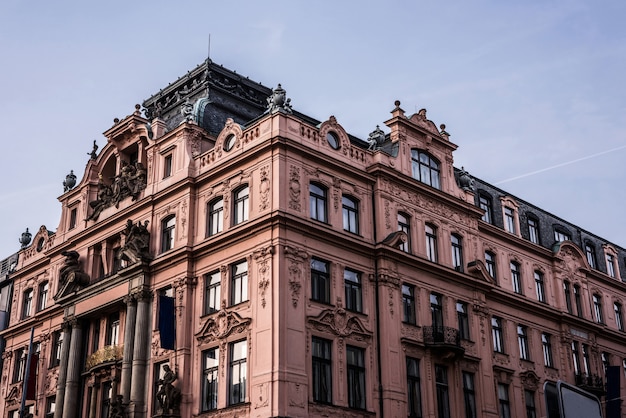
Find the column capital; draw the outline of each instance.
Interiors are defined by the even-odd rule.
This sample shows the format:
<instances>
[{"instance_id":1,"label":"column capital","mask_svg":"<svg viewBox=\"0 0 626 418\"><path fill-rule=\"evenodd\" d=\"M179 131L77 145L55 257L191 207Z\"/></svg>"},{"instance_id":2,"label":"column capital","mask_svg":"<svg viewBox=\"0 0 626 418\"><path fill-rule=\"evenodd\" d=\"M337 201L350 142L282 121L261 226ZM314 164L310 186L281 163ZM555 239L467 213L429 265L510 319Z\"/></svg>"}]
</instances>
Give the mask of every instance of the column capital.
<instances>
[{"instance_id":1,"label":"column capital","mask_svg":"<svg viewBox=\"0 0 626 418\"><path fill-rule=\"evenodd\" d=\"M153 296L153 292L148 289L143 288L145 289L140 289L133 292L132 296L137 300L137 302L145 301L149 301Z\"/></svg>"},{"instance_id":2,"label":"column capital","mask_svg":"<svg viewBox=\"0 0 626 418\"><path fill-rule=\"evenodd\" d=\"M76 328L80 328L83 326L80 322L77 317L71 316L73 317L66 318L64 322L62 323L61 327L63 330L67 330Z\"/></svg>"},{"instance_id":3,"label":"column capital","mask_svg":"<svg viewBox=\"0 0 626 418\"><path fill-rule=\"evenodd\" d=\"M123 297L123 301L127 306L136 304L137 300L134 294L129 294Z\"/></svg>"}]
</instances>

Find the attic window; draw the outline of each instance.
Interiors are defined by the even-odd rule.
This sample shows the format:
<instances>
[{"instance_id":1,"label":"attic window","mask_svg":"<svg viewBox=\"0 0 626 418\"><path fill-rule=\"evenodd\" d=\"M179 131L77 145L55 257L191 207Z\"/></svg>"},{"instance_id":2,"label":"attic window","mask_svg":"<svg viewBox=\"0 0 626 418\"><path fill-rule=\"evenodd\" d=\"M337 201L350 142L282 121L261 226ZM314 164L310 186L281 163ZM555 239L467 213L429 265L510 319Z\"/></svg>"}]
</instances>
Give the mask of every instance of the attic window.
<instances>
[{"instance_id":1,"label":"attic window","mask_svg":"<svg viewBox=\"0 0 626 418\"><path fill-rule=\"evenodd\" d=\"M225 151L229 151L234 147L236 140L236 138L234 134L229 134L231 135L228 135L224 142L224 144L223 148Z\"/></svg>"},{"instance_id":2,"label":"attic window","mask_svg":"<svg viewBox=\"0 0 626 418\"><path fill-rule=\"evenodd\" d=\"M326 138L329 145L334 149L339 149L340 145L340 141L336 133L331 131L332 132L328 132Z\"/></svg>"}]
</instances>

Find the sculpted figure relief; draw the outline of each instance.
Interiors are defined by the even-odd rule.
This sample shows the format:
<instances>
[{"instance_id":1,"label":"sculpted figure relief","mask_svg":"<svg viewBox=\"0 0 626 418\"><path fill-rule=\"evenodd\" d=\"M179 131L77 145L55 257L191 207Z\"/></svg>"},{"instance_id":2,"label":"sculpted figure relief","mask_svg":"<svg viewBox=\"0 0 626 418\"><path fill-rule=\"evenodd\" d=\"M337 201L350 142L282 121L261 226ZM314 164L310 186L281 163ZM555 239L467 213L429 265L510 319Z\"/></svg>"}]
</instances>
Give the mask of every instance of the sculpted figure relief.
<instances>
[{"instance_id":1,"label":"sculpted figure relief","mask_svg":"<svg viewBox=\"0 0 626 418\"><path fill-rule=\"evenodd\" d=\"M131 264L141 261L147 260L150 258L149 251L149 246L150 234L147 227L149 222L146 220L143 225L139 221L136 225L128 218L126 229L123 233L125 236L125 243L117 256L118 259L124 260Z\"/></svg>"},{"instance_id":2,"label":"sculpted figure relief","mask_svg":"<svg viewBox=\"0 0 626 418\"><path fill-rule=\"evenodd\" d=\"M79 253L72 250L67 250L62 252L62 255L66 257L63 265L59 271L59 290L55 296L55 299L59 298L84 287L89 284L90 277L82 270L79 259Z\"/></svg>"},{"instance_id":3,"label":"sculpted figure relief","mask_svg":"<svg viewBox=\"0 0 626 418\"><path fill-rule=\"evenodd\" d=\"M92 214L89 216L88 220L97 220L101 212L105 209L111 206L119 207L119 203L128 196L132 196L133 201L137 199L141 191L145 189L147 172L141 161L130 165L122 160L122 166L119 174L111 179L111 185L107 185L100 174L97 199L89 203L93 210Z\"/></svg>"},{"instance_id":4,"label":"sculpted figure relief","mask_svg":"<svg viewBox=\"0 0 626 418\"><path fill-rule=\"evenodd\" d=\"M176 415L180 412L179 411L181 392L177 387L173 386L173 382L178 378L176 374L167 364L163 368L165 372L164 377L157 382L160 387L156 394L159 405L163 414L168 414L172 413Z\"/></svg>"}]
</instances>

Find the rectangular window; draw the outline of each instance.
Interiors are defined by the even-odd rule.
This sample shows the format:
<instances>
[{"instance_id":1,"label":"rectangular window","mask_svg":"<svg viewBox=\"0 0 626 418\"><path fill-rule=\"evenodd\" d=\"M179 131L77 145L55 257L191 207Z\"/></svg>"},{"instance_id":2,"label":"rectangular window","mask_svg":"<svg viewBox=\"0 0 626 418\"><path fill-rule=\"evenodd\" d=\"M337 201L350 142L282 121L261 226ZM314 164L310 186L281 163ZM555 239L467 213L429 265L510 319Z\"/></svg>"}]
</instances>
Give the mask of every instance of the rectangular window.
<instances>
[{"instance_id":1,"label":"rectangular window","mask_svg":"<svg viewBox=\"0 0 626 418\"><path fill-rule=\"evenodd\" d=\"M571 345L572 353L572 358L574 370L575 375L579 375L581 373L580 360L579 350L579 346L577 341L572 341Z\"/></svg>"},{"instance_id":2,"label":"rectangular window","mask_svg":"<svg viewBox=\"0 0 626 418\"><path fill-rule=\"evenodd\" d=\"M229 355L230 359L229 370L229 405L232 405L242 403L246 401L247 362L247 341L243 340L229 345L230 350Z\"/></svg>"},{"instance_id":3,"label":"rectangular window","mask_svg":"<svg viewBox=\"0 0 626 418\"><path fill-rule=\"evenodd\" d=\"M15 363L13 377L13 383L19 382L23 380L24 378L26 366L27 356L27 348L22 348L15 351Z\"/></svg>"},{"instance_id":4,"label":"rectangular window","mask_svg":"<svg viewBox=\"0 0 626 418\"><path fill-rule=\"evenodd\" d=\"M411 249L410 240L411 242L410 225L410 218L404 214L398 213L398 231L404 232L407 236L407 241L400 244L399 249L405 252L410 253Z\"/></svg>"},{"instance_id":5,"label":"rectangular window","mask_svg":"<svg viewBox=\"0 0 626 418\"><path fill-rule=\"evenodd\" d=\"M56 408L56 396L51 396L46 398L45 417L46 418L53 418Z\"/></svg>"},{"instance_id":6,"label":"rectangular window","mask_svg":"<svg viewBox=\"0 0 626 418\"><path fill-rule=\"evenodd\" d=\"M576 308L576 315L579 317L583 317L583 313L581 297L581 290L579 285L575 285L573 286L574 296L574 300Z\"/></svg>"},{"instance_id":7,"label":"rectangular window","mask_svg":"<svg viewBox=\"0 0 626 418\"><path fill-rule=\"evenodd\" d=\"M582 344L581 347L582 347L583 367L583 371L586 375L590 375L591 373L590 367L589 346L586 344Z\"/></svg>"},{"instance_id":8,"label":"rectangular window","mask_svg":"<svg viewBox=\"0 0 626 418\"><path fill-rule=\"evenodd\" d=\"M204 314L209 314L220 310L221 306L221 275L220 271L215 271L206 275L205 276L205 301Z\"/></svg>"},{"instance_id":9,"label":"rectangular window","mask_svg":"<svg viewBox=\"0 0 626 418\"><path fill-rule=\"evenodd\" d=\"M109 316L107 320L107 324L106 345L109 346L114 346L118 345L119 341L119 334L120 324L119 313L116 313Z\"/></svg>"},{"instance_id":10,"label":"rectangular window","mask_svg":"<svg viewBox=\"0 0 626 418\"><path fill-rule=\"evenodd\" d=\"M469 372L462 372L463 384L464 399L465 407L465 418L477 418L476 400L476 396L474 382L474 374Z\"/></svg>"},{"instance_id":11,"label":"rectangular window","mask_svg":"<svg viewBox=\"0 0 626 418\"><path fill-rule=\"evenodd\" d=\"M403 284L402 287L403 314L403 322L411 324L416 324L415 293L415 287L407 284Z\"/></svg>"},{"instance_id":12,"label":"rectangular window","mask_svg":"<svg viewBox=\"0 0 626 418\"><path fill-rule=\"evenodd\" d=\"M40 284L38 290L38 299L37 310L40 311L44 310L47 306L48 297L49 289L49 281L48 283L47 281Z\"/></svg>"},{"instance_id":13,"label":"rectangular window","mask_svg":"<svg viewBox=\"0 0 626 418\"><path fill-rule=\"evenodd\" d=\"M421 389L419 366L419 360L414 358L406 357L407 383L408 407L409 411L408 416L411 418L422 418L422 412Z\"/></svg>"},{"instance_id":14,"label":"rectangular window","mask_svg":"<svg viewBox=\"0 0 626 418\"><path fill-rule=\"evenodd\" d=\"M217 199L219 200L215 200L208 205L208 217L207 232L207 236L211 236L223 231L223 227L224 211L223 213L224 205L223 207L224 202L222 198Z\"/></svg>"},{"instance_id":15,"label":"rectangular window","mask_svg":"<svg viewBox=\"0 0 626 418\"><path fill-rule=\"evenodd\" d=\"M602 305L602 296L597 294L594 294L592 298L593 300L594 313L596 322L601 323L605 323L603 322Z\"/></svg>"},{"instance_id":16,"label":"rectangular window","mask_svg":"<svg viewBox=\"0 0 626 418\"><path fill-rule=\"evenodd\" d=\"M491 199L485 196L479 196L479 207L484 210L484 213L482 217L482 220L488 223L493 223L492 208Z\"/></svg>"},{"instance_id":17,"label":"rectangular window","mask_svg":"<svg viewBox=\"0 0 626 418\"><path fill-rule=\"evenodd\" d=\"M557 230L554 230L554 233L555 241L559 242L571 240L571 236L566 232Z\"/></svg>"},{"instance_id":18,"label":"rectangular window","mask_svg":"<svg viewBox=\"0 0 626 418\"><path fill-rule=\"evenodd\" d=\"M76 227L77 221L77 208L73 208L70 212L69 228L67 229L73 229Z\"/></svg>"},{"instance_id":19,"label":"rectangular window","mask_svg":"<svg viewBox=\"0 0 626 418\"><path fill-rule=\"evenodd\" d=\"M456 271L463 272L463 257L462 238L456 234L452 234L451 237L452 259L452 266Z\"/></svg>"},{"instance_id":20,"label":"rectangular window","mask_svg":"<svg viewBox=\"0 0 626 418\"><path fill-rule=\"evenodd\" d=\"M595 252L594 247L590 244L585 244L585 250L588 263L591 268L597 268L596 265Z\"/></svg>"},{"instance_id":21,"label":"rectangular window","mask_svg":"<svg viewBox=\"0 0 626 418\"><path fill-rule=\"evenodd\" d=\"M215 347L203 352L203 370L202 393L202 411L208 411L217 409L218 391L219 348Z\"/></svg>"},{"instance_id":22,"label":"rectangular window","mask_svg":"<svg viewBox=\"0 0 626 418\"><path fill-rule=\"evenodd\" d=\"M623 317L622 310L622 306L620 303L616 302L615 301L614 306L615 318L616 326L619 331L624 331Z\"/></svg>"},{"instance_id":23,"label":"rectangular window","mask_svg":"<svg viewBox=\"0 0 626 418\"><path fill-rule=\"evenodd\" d=\"M468 307L467 303L461 302L457 302L456 305L457 314L459 331L459 337L464 340L470 340L470 332L468 312Z\"/></svg>"},{"instance_id":24,"label":"rectangular window","mask_svg":"<svg viewBox=\"0 0 626 418\"><path fill-rule=\"evenodd\" d=\"M362 286L361 282L360 273L349 269L345 269L344 272L345 301L346 309L357 312L362 312Z\"/></svg>"},{"instance_id":25,"label":"rectangular window","mask_svg":"<svg viewBox=\"0 0 626 418\"><path fill-rule=\"evenodd\" d=\"M521 274L520 269L520 265L516 262L510 262L510 266L511 274L512 285L514 292L518 294L522 294Z\"/></svg>"},{"instance_id":26,"label":"rectangular window","mask_svg":"<svg viewBox=\"0 0 626 418\"><path fill-rule=\"evenodd\" d=\"M443 341L443 324L443 317L442 296L438 294L432 293L430 295L431 313L433 332L436 338L436 334L438 333L442 334L440 339L435 339L435 341Z\"/></svg>"},{"instance_id":27,"label":"rectangular window","mask_svg":"<svg viewBox=\"0 0 626 418\"><path fill-rule=\"evenodd\" d=\"M327 404L332 404L332 358L331 354L332 344L330 341L314 337L312 339L312 374L313 396L314 401Z\"/></svg>"},{"instance_id":28,"label":"rectangular window","mask_svg":"<svg viewBox=\"0 0 626 418\"><path fill-rule=\"evenodd\" d=\"M437 412L438 410L437 418L450 418L451 416L450 406L449 399L449 391L447 371L447 367L442 365L435 365L436 386Z\"/></svg>"},{"instance_id":29,"label":"rectangular window","mask_svg":"<svg viewBox=\"0 0 626 418\"><path fill-rule=\"evenodd\" d=\"M171 177L172 173L172 164L173 160L172 158L172 154L169 154L164 157L164 165L163 178Z\"/></svg>"},{"instance_id":30,"label":"rectangular window","mask_svg":"<svg viewBox=\"0 0 626 418\"><path fill-rule=\"evenodd\" d=\"M528 218L527 224L529 233L529 239L532 243L539 244L539 222L536 220L532 218Z\"/></svg>"},{"instance_id":31,"label":"rectangular window","mask_svg":"<svg viewBox=\"0 0 626 418\"><path fill-rule=\"evenodd\" d=\"M166 218L162 221L162 231L161 252L166 252L174 247L176 218L173 215Z\"/></svg>"},{"instance_id":32,"label":"rectangular window","mask_svg":"<svg viewBox=\"0 0 626 418\"><path fill-rule=\"evenodd\" d=\"M538 271L535 271L534 274L536 289L537 300L541 302L546 302L545 289L544 278L542 273Z\"/></svg>"},{"instance_id":33,"label":"rectangular window","mask_svg":"<svg viewBox=\"0 0 626 418\"><path fill-rule=\"evenodd\" d=\"M365 384L365 374L364 349L352 346L346 346L347 364L347 377L348 399L348 404L350 408L359 409L366 409Z\"/></svg>"},{"instance_id":34,"label":"rectangular window","mask_svg":"<svg viewBox=\"0 0 626 418\"><path fill-rule=\"evenodd\" d=\"M231 267L231 305L235 305L244 302L248 300L248 268L247 261L243 261L237 264L236 264Z\"/></svg>"},{"instance_id":35,"label":"rectangular window","mask_svg":"<svg viewBox=\"0 0 626 418\"><path fill-rule=\"evenodd\" d=\"M350 197L342 196L342 206L343 226L344 230L357 234L359 232L358 227L358 202Z\"/></svg>"},{"instance_id":36,"label":"rectangular window","mask_svg":"<svg viewBox=\"0 0 626 418\"><path fill-rule=\"evenodd\" d=\"M312 300L328 304L330 303L330 274L329 263L312 257L311 262L311 298Z\"/></svg>"},{"instance_id":37,"label":"rectangular window","mask_svg":"<svg viewBox=\"0 0 626 418\"><path fill-rule=\"evenodd\" d=\"M567 312L570 314L573 314L573 309L571 297L571 289L570 284L568 281L564 281L563 284L565 300Z\"/></svg>"},{"instance_id":38,"label":"rectangular window","mask_svg":"<svg viewBox=\"0 0 626 418\"><path fill-rule=\"evenodd\" d=\"M536 412L535 401L535 393L532 391L528 390L524 390L524 394L526 410L526 418L537 418Z\"/></svg>"},{"instance_id":39,"label":"rectangular window","mask_svg":"<svg viewBox=\"0 0 626 418\"><path fill-rule=\"evenodd\" d=\"M321 222L327 222L327 193L326 189L319 186L315 184L311 183L309 189L310 187L310 215L312 219L317 220Z\"/></svg>"},{"instance_id":40,"label":"rectangular window","mask_svg":"<svg viewBox=\"0 0 626 418\"><path fill-rule=\"evenodd\" d=\"M515 222L515 213L514 209L509 207L505 207L504 209L505 219L505 228L507 232L514 234L516 233Z\"/></svg>"},{"instance_id":41,"label":"rectangular window","mask_svg":"<svg viewBox=\"0 0 626 418\"><path fill-rule=\"evenodd\" d=\"M53 333L53 339L51 356L50 367L56 367L60 365L62 348L63 340L63 334L62 329L61 331L57 331Z\"/></svg>"},{"instance_id":42,"label":"rectangular window","mask_svg":"<svg viewBox=\"0 0 626 418\"><path fill-rule=\"evenodd\" d=\"M498 388L499 412L500 418L511 418L510 409L509 396L509 392L508 394L509 389L508 385L502 383L498 383L497 390Z\"/></svg>"},{"instance_id":43,"label":"rectangular window","mask_svg":"<svg viewBox=\"0 0 626 418\"><path fill-rule=\"evenodd\" d=\"M504 353L504 342L503 335L502 320L497 317L492 317L492 332L493 346L494 352L500 353Z\"/></svg>"},{"instance_id":44,"label":"rectangular window","mask_svg":"<svg viewBox=\"0 0 626 418\"><path fill-rule=\"evenodd\" d=\"M485 251L485 263L486 269L489 275L495 280L496 278L496 261L495 254L491 252L487 251L486 253Z\"/></svg>"},{"instance_id":45,"label":"rectangular window","mask_svg":"<svg viewBox=\"0 0 626 418\"><path fill-rule=\"evenodd\" d=\"M233 218L234 226L248 220L249 216L249 188L250 187L246 186L235 191L233 198L234 202L233 209L234 211Z\"/></svg>"},{"instance_id":46,"label":"rectangular window","mask_svg":"<svg viewBox=\"0 0 626 418\"><path fill-rule=\"evenodd\" d=\"M32 307L34 291L33 289L27 289L23 294L22 318L23 319L30 317L32 314Z\"/></svg>"},{"instance_id":47,"label":"rectangular window","mask_svg":"<svg viewBox=\"0 0 626 418\"><path fill-rule=\"evenodd\" d=\"M524 360L530 360L528 340L527 327L520 325L517 326L518 340L519 350L520 354L520 358Z\"/></svg>"},{"instance_id":48,"label":"rectangular window","mask_svg":"<svg viewBox=\"0 0 626 418\"><path fill-rule=\"evenodd\" d=\"M610 277L615 278L616 276L615 270L614 259L613 255L608 254L606 255L607 273Z\"/></svg>"},{"instance_id":49,"label":"rectangular window","mask_svg":"<svg viewBox=\"0 0 626 418\"><path fill-rule=\"evenodd\" d=\"M551 335L546 333L542 333L542 347L544 362L545 367L553 367L552 347L551 344Z\"/></svg>"},{"instance_id":50,"label":"rectangular window","mask_svg":"<svg viewBox=\"0 0 626 418\"><path fill-rule=\"evenodd\" d=\"M437 237L436 228L431 225L427 224L425 226L426 254L429 261L433 262L437 262L438 257L437 252Z\"/></svg>"}]
</instances>

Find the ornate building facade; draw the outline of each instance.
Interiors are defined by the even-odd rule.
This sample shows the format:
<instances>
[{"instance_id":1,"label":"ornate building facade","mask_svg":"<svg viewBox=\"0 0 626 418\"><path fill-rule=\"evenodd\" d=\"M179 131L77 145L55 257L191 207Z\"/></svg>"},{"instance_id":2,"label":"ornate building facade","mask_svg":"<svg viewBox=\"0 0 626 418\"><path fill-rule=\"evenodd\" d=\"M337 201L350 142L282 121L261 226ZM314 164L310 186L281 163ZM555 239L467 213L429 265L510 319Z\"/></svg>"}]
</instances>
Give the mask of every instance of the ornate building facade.
<instances>
[{"instance_id":1,"label":"ornate building facade","mask_svg":"<svg viewBox=\"0 0 626 418\"><path fill-rule=\"evenodd\" d=\"M63 212L56 233L43 226L25 241L7 278L6 324L0 335L4 344L0 402L3 417L17 418L21 405L35 417L323 417L544 417L543 382L564 380L593 392L606 401L626 395L626 359L624 309L626 301L626 251L452 166L455 148L442 124L438 129L423 111L408 116L396 101L385 132L378 128L365 141L348 134L333 116L322 122L297 112L281 86L272 90L208 61L146 101L104 133L107 143L98 154L96 146L79 181L69 175L59 199Z\"/></svg>"}]
</instances>

